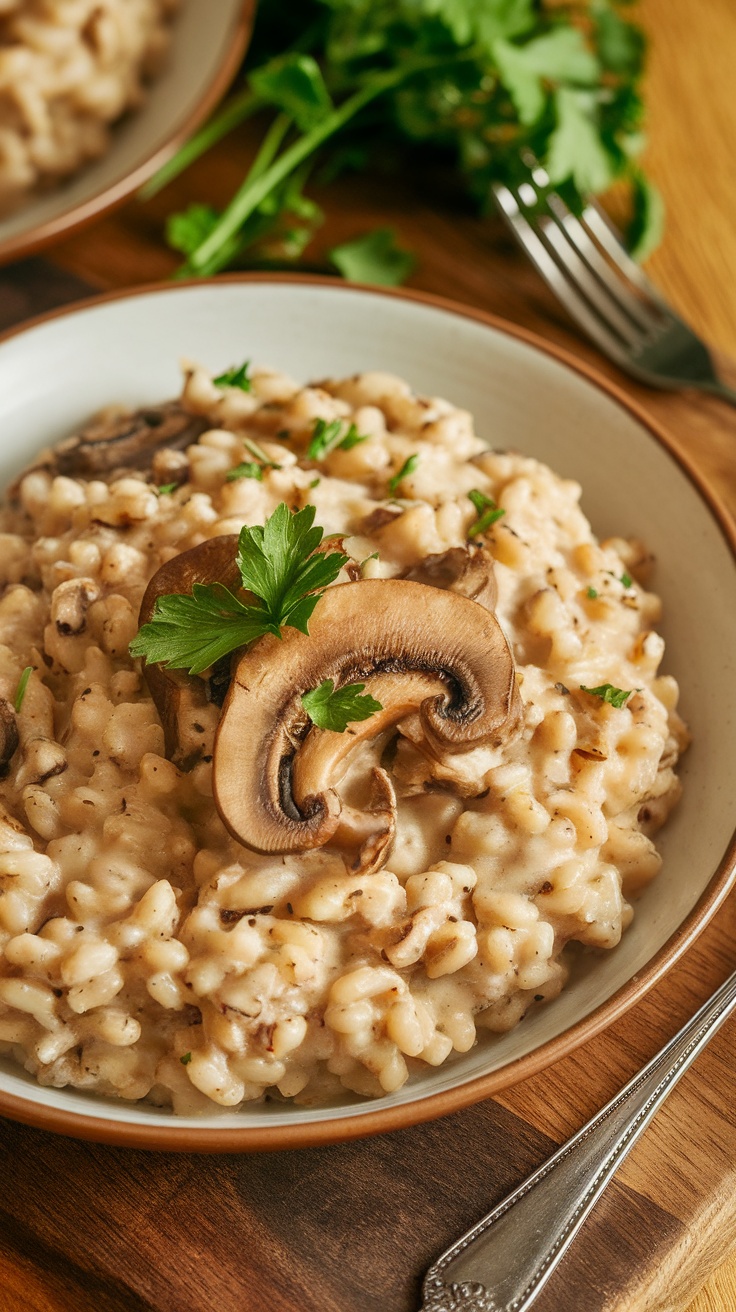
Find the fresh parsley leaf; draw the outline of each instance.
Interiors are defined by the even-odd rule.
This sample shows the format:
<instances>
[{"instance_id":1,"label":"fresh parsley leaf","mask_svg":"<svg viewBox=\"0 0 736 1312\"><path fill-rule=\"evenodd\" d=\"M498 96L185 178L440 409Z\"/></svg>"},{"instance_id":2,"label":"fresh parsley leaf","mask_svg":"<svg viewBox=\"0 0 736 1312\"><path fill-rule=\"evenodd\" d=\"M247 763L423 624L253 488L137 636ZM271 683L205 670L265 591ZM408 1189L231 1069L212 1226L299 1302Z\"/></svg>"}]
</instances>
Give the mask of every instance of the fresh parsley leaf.
<instances>
[{"instance_id":1,"label":"fresh parsley leaf","mask_svg":"<svg viewBox=\"0 0 736 1312\"><path fill-rule=\"evenodd\" d=\"M469 538L483 533L505 513L505 509L497 507L496 502L480 489L472 489L468 494L468 498L472 503L478 515L476 521L469 526L468 533Z\"/></svg>"},{"instance_id":2,"label":"fresh parsley leaf","mask_svg":"<svg viewBox=\"0 0 736 1312\"><path fill-rule=\"evenodd\" d=\"M192 674L199 674L228 653L253 641L265 633L279 630L260 609L240 602L224 585L194 584L191 595L168 594L158 598L151 621L142 626L130 645L131 656L145 658L148 663L162 663L168 668L186 668Z\"/></svg>"},{"instance_id":3,"label":"fresh parsley leaf","mask_svg":"<svg viewBox=\"0 0 736 1312\"><path fill-rule=\"evenodd\" d=\"M600 135L597 119L598 98L591 92L561 86L554 94L556 126L550 137L546 166L551 181L555 184L571 178L581 196L604 191L613 180L615 172L611 158Z\"/></svg>"},{"instance_id":4,"label":"fresh parsley leaf","mask_svg":"<svg viewBox=\"0 0 736 1312\"><path fill-rule=\"evenodd\" d=\"M599 698L603 701L619 709L623 707L625 702L632 694L634 690L621 690L608 683L592 688L580 685L581 690L586 692Z\"/></svg>"},{"instance_id":5,"label":"fresh parsley leaf","mask_svg":"<svg viewBox=\"0 0 736 1312\"><path fill-rule=\"evenodd\" d=\"M596 42L601 61L605 69L616 74L632 77L638 76L642 69L646 45L644 35L642 31L620 17L608 0L596 0L593 6L593 19L595 28Z\"/></svg>"},{"instance_id":6,"label":"fresh parsley leaf","mask_svg":"<svg viewBox=\"0 0 736 1312\"><path fill-rule=\"evenodd\" d=\"M494 42L493 53L503 82L512 98L522 124L531 125L542 116L547 99L544 83L568 83L585 86L596 83L600 71L598 61L586 44L582 32L575 28L559 26L521 45L514 44L501 38Z\"/></svg>"},{"instance_id":7,"label":"fresh parsley leaf","mask_svg":"<svg viewBox=\"0 0 736 1312\"><path fill-rule=\"evenodd\" d=\"M189 206L186 211L170 215L166 224L166 240L171 247L188 256L210 235L220 218L219 212L210 205L198 204L194 203Z\"/></svg>"},{"instance_id":8,"label":"fresh parsley leaf","mask_svg":"<svg viewBox=\"0 0 736 1312\"><path fill-rule=\"evenodd\" d=\"M329 253L329 257L342 276L351 281L388 286L401 284L412 272L416 263L415 256L397 244L394 231L389 228L379 228L353 240L334 247Z\"/></svg>"},{"instance_id":9,"label":"fresh parsley leaf","mask_svg":"<svg viewBox=\"0 0 736 1312\"><path fill-rule=\"evenodd\" d=\"M343 435L343 420L335 420L328 423L323 419L319 418L314 421L312 435L307 451L308 458L315 461L323 460L334 449L349 450L368 439L366 436L359 433L354 423L350 424L347 430Z\"/></svg>"},{"instance_id":10,"label":"fresh parsley leaf","mask_svg":"<svg viewBox=\"0 0 736 1312\"><path fill-rule=\"evenodd\" d=\"M419 7L424 15L436 15L449 30L456 44L461 47L475 40L489 48L498 37L508 38L523 34L535 23L533 0L488 0L480 5L477 0L422 0Z\"/></svg>"},{"instance_id":11,"label":"fresh parsley leaf","mask_svg":"<svg viewBox=\"0 0 736 1312\"><path fill-rule=\"evenodd\" d=\"M252 389L251 379L248 377L249 359L241 365L233 367L216 377L212 380L215 386L220 388L229 387L236 388L249 393Z\"/></svg>"},{"instance_id":12,"label":"fresh parsley leaf","mask_svg":"<svg viewBox=\"0 0 736 1312\"><path fill-rule=\"evenodd\" d=\"M632 256L638 261L644 261L660 243L663 234L665 213L663 200L658 188L637 169L633 172L633 210L626 234L627 242L631 249Z\"/></svg>"},{"instance_id":13,"label":"fresh parsley leaf","mask_svg":"<svg viewBox=\"0 0 736 1312\"><path fill-rule=\"evenodd\" d=\"M308 487L310 490L320 485L321 479L318 477L311 481L308 485Z\"/></svg>"},{"instance_id":14,"label":"fresh parsley leaf","mask_svg":"<svg viewBox=\"0 0 736 1312\"><path fill-rule=\"evenodd\" d=\"M599 595L597 590L592 586L588 586L586 594L589 599L596 599Z\"/></svg>"},{"instance_id":15,"label":"fresh parsley leaf","mask_svg":"<svg viewBox=\"0 0 736 1312\"><path fill-rule=\"evenodd\" d=\"M631 576L625 571L621 577L620 581L623 587L628 590L632 587L633 581Z\"/></svg>"},{"instance_id":16,"label":"fresh parsley leaf","mask_svg":"<svg viewBox=\"0 0 736 1312\"><path fill-rule=\"evenodd\" d=\"M263 526L247 526L241 530L236 556L243 587L255 595L255 604L242 602L222 584L195 584L190 595L169 594L157 598L152 619L142 627L130 645L131 655L172 668L186 668L192 674L199 674L222 657L270 632L278 636L286 624L308 633L308 621L325 587L332 583L349 558L340 552L317 552L324 531L313 524L315 508L311 505L294 514L282 502Z\"/></svg>"},{"instance_id":17,"label":"fresh parsley leaf","mask_svg":"<svg viewBox=\"0 0 736 1312\"><path fill-rule=\"evenodd\" d=\"M233 482L245 478L262 481L263 475L263 471L262 466L255 462L242 462L233 468L226 474L226 482Z\"/></svg>"},{"instance_id":18,"label":"fresh parsley leaf","mask_svg":"<svg viewBox=\"0 0 736 1312\"><path fill-rule=\"evenodd\" d=\"M188 1065L192 1059L192 1055L191 1051L183 1055L180 1059L181 1065Z\"/></svg>"},{"instance_id":19,"label":"fresh parsley leaf","mask_svg":"<svg viewBox=\"0 0 736 1312\"><path fill-rule=\"evenodd\" d=\"M263 526L246 526L240 532L237 559L244 587L256 594L269 616L272 632L287 624L307 632L307 622L324 588L333 582L348 559L343 552L326 552L315 554L323 536L323 529L314 525L315 507L310 505L293 514L282 502Z\"/></svg>"},{"instance_id":20,"label":"fresh parsley leaf","mask_svg":"<svg viewBox=\"0 0 736 1312\"><path fill-rule=\"evenodd\" d=\"M14 708L16 712L20 711L24 700L29 679L33 671L34 666L27 666L23 670L19 680L14 700Z\"/></svg>"},{"instance_id":21,"label":"fresh parsley leaf","mask_svg":"<svg viewBox=\"0 0 736 1312\"><path fill-rule=\"evenodd\" d=\"M157 489L158 495L169 495L177 489L178 485L175 481L167 484L161 485Z\"/></svg>"},{"instance_id":22,"label":"fresh parsley leaf","mask_svg":"<svg viewBox=\"0 0 736 1312\"><path fill-rule=\"evenodd\" d=\"M414 453L408 457L397 473L390 478L388 482L388 487L392 495L395 495L401 482L415 470L419 462L419 453Z\"/></svg>"},{"instance_id":23,"label":"fresh parsley leaf","mask_svg":"<svg viewBox=\"0 0 736 1312\"><path fill-rule=\"evenodd\" d=\"M335 420L328 422L321 418L317 418L313 424L312 435L307 450L307 455L310 460L318 461L324 458L339 443L342 430L342 420Z\"/></svg>"},{"instance_id":24,"label":"fresh parsley leaf","mask_svg":"<svg viewBox=\"0 0 736 1312\"><path fill-rule=\"evenodd\" d=\"M327 679L315 689L308 692L301 697L302 704L312 722L318 727L343 733L351 722L366 720L382 708L382 704L369 694L363 695L365 684L347 685L335 691L333 680Z\"/></svg>"},{"instance_id":25,"label":"fresh parsley leaf","mask_svg":"<svg viewBox=\"0 0 736 1312\"><path fill-rule=\"evenodd\" d=\"M295 52L274 59L264 67L254 70L250 76L250 86L262 99L270 102L292 118L301 130L307 132L333 110L331 98L318 64L311 55Z\"/></svg>"}]
</instances>

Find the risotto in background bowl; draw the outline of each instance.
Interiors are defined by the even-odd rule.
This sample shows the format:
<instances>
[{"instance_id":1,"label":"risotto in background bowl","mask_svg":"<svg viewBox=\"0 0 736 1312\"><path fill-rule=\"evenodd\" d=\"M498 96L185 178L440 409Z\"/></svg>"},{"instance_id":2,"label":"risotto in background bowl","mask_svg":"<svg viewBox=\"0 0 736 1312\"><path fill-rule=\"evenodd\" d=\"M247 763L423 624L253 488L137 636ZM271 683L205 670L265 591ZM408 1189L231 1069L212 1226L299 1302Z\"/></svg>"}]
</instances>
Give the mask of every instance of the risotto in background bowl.
<instances>
[{"instance_id":1,"label":"risotto in background bowl","mask_svg":"<svg viewBox=\"0 0 736 1312\"><path fill-rule=\"evenodd\" d=\"M254 6L251 0L209 0L205 6L194 0L106 0L103 5L40 4L29 8L9 2L0 15L0 76L4 90L0 110L0 263L20 258L75 230L132 195L202 122L224 93L237 70L250 35Z\"/></svg>"},{"instance_id":2,"label":"risotto in background bowl","mask_svg":"<svg viewBox=\"0 0 736 1312\"><path fill-rule=\"evenodd\" d=\"M731 887L734 814L727 787L736 753L728 711L734 674L736 580L731 529L658 432L596 380L566 367L543 345L482 315L411 294L376 292L325 281L246 277L128 292L52 316L6 339L0 348L6 486L50 444L63 443L15 488L3 525L7 582L0 680L7 700L23 667L34 666L17 718L7 707L6 842L0 995L0 1111L22 1120L113 1142L219 1150L292 1146L385 1130L461 1107L546 1066L628 1008L686 948ZM142 620L157 621L156 596L191 592L193 583L239 585L232 575L239 528L311 507L327 538L321 561L340 551L306 638L292 627L198 677L131 662L126 649ZM301 698L331 677L338 688L360 681L381 707L344 734L308 723ZM107 406L95 429L64 443Z\"/></svg>"}]
</instances>

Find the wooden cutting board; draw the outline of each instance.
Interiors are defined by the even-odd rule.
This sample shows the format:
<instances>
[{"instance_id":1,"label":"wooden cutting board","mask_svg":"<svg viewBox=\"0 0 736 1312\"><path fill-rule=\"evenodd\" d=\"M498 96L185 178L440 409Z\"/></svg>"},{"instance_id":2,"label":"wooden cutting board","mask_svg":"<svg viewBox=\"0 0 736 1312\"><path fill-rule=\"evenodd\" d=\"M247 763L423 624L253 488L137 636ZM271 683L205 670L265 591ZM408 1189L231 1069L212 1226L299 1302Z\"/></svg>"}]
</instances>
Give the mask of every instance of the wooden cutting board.
<instances>
[{"instance_id":1,"label":"wooden cutting board","mask_svg":"<svg viewBox=\"0 0 736 1312\"><path fill-rule=\"evenodd\" d=\"M650 1057L736 965L736 902L731 898L686 956L631 1014L553 1068L488 1102L434 1123L355 1143L272 1155L205 1157L148 1153L85 1144L0 1121L0 1312L416 1312L423 1272L445 1247L546 1158ZM540 1312L683 1312L706 1277L736 1246L735 1022L728 1023L682 1081L631 1154L536 1304ZM723 201L736 121L732 91L712 70L736 55L736 20L730 0L693 7L688 0L646 0L643 7L657 27L651 90L654 172L670 199L670 234L654 266L661 285L701 328L735 347L736 335L723 285L736 278L736 236ZM421 257L413 285L499 313L573 350L621 381L582 340L498 226L473 218L449 195L444 204L426 200L421 182L348 180L329 189L330 220L318 251L378 224L392 224ZM240 177L248 137L221 149L147 208L132 205L54 250L52 261L33 260L0 273L0 328L95 288L115 287L167 276L173 264L160 243L161 219L191 196L222 200ZM627 390L666 425L734 509L736 505L736 412L712 399L654 394L627 382ZM695 151L693 95L714 104L708 138ZM712 177L694 225L690 197ZM736 1307L736 1293L708 1306L726 1312Z\"/></svg>"}]
</instances>

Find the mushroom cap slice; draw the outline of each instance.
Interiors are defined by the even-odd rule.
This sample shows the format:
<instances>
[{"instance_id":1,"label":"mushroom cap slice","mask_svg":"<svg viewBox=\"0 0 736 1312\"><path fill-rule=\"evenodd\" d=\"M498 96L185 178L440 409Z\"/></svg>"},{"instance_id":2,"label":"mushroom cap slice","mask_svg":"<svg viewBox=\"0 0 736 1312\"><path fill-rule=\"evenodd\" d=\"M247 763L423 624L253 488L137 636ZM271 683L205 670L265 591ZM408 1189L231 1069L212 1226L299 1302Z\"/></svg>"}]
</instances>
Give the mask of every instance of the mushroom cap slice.
<instances>
[{"instance_id":1,"label":"mushroom cap slice","mask_svg":"<svg viewBox=\"0 0 736 1312\"><path fill-rule=\"evenodd\" d=\"M19 745L19 735L16 715L9 701L4 698L0 698L0 778L7 774L10 762Z\"/></svg>"},{"instance_id":2,"label":"mushroom cap slice","mask_svg":"<svg viewBox=\"0 0 736 1312\"><path fill-rule=\"evenodd\" d=\"M174 401L148 407L111 419L92 421L78 433L60 443L53 449L52 458L55 472L74 477L95 477L124 467L147 468L155 452L163 447L180 448L193 444L210 425L206 419L185 411L178 402Z\"/></svg>"},{"instance_id":3,"label":"mushroom cap slice","mask_svg":"<svg viewBox=\"0 0 736 1312\"><path fill-rule=\"evenodd\" d=\"M405 577L410 580L458 593L474 600L489 610L495 610L497 598L497 585L494 570L494 557L486 546L470 544L466 546L453 547L442 553L431 554L409 570Z\"/></svg>"},{"instance_id":4,"label":"mushroom cap slice","mask_svg":"<svg viewBox=\"0 0 736 1312\"><path fill-rule=\"evenodd\" d=\"M158 664L145 663L144 675L163 725L166 755L182 770L192 769L203 751L201 733L196 728L201 710L208 705L206 681L181 670L169 670ZM238 536L233 534L212 538L172 558L153 575L143 596L139 614L139 627L151 620L158 597L169 594L190 594L195 583L222 583L233 591L240 589L242 582L236 560Z\"/></svg>"},{"instance_id":5,"label":"mushroom cap slice","mask_svg":"<svg viewBox=\"0 0 736 1312\"><path fill-rule=\"evenodd\" d=\"M337 831L342 807L334 785L343 776L354 748L418 709L426 736L436 751L466 751L486 743L500 743L516 730L522 712L512 656L496 617L476 602L459 594L407 580L364 580L332 586L323 594L310 622L309 636L287 627L280 639L267 634L244 653L235 669L215 739L212 786L218 811L230 833L243 844L262 853L305 851L325 845ZM303 694L330 678L336 688L359 681L384 707L368 720L351 724L343 735L311 726L300 701Z\"/></svg>"}]
</instances>

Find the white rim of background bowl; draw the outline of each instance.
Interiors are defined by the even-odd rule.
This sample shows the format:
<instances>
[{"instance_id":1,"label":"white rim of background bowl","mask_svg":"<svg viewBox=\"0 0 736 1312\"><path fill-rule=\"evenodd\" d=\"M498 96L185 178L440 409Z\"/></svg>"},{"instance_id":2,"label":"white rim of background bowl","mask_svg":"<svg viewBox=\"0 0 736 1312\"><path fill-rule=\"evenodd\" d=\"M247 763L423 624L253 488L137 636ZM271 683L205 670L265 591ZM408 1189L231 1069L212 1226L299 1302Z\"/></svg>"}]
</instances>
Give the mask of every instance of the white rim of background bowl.
<instances>
[{"instance_id":1,"label":"white rim of background bowl","mask_svg":"<svg viewBox=\"0 0 736 1312\"><path fill-rule=\"evenodd\" d=\"M494 1069L453 1082L451 1073L446 1088L413 1095L410 1086L399 1097L342 1108L299 1109L299 1119L270 1121L265 1114L257 1124L232 1124L248 1113L230 1113L227 1126L216 1113L213 1119L175 1118L168 1112L154 1114L161 1119L143 1118L133 1105L69 1090L46 1090L27 1077L29 1091L20 1095L0 1089L0 1113L12 1119L79 1138L135 1147L206 1152L269 1150L335 1142L389 1131L460 1110L548 1067L610 1025L638 1001L689 948L723 902L736 877L736 836L734 832L700 897L674 931L630 979L589 1012L536 1047ZM58 319L67 320L108 305L162 294L170 296L237 287L287 288L298 295L310 289L328 289L331 294L386 298L450 316L448 322L471 321L499 335L537 354L537 366L543 360L568 369L618 406L657 444L685 476L736 564L736 530L727 512L700 474L656 422L613 383L563 349L483 311L420 292L362 286L314 276L238 274L178 283L158 283L97 296L40 316L0 335L0 366L4 344L29 335ZM50 1096L65 1106L42 1101ZM261 362L283 367L281 360Z\"/></svg>"}]
</instances>

